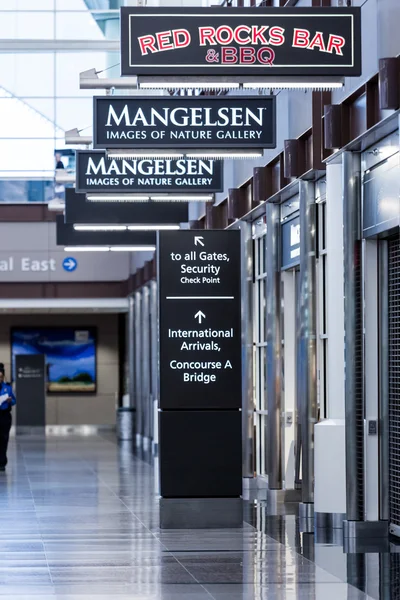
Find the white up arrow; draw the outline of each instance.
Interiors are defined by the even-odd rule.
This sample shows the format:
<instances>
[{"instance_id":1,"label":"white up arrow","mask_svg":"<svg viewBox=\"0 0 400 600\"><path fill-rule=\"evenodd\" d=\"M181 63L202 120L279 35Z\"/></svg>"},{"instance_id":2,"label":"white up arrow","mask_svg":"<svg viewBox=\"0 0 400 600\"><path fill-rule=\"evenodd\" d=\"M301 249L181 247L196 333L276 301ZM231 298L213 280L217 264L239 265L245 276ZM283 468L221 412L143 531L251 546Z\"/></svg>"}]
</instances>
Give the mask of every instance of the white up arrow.
<instances>
[{"instance_id":1,"label":"white up arrow","mask_svg":"<svg viewBox=\"0 0 400 600\"><path fill-rule=\"evenodd\" d=\"M196 320L197 318L200 325L201 323L203 318L206 318L206 316L203 312L199 310L194 317Z\"/></svg>"},{"instance_id":2,"label":"white up arrow","mask_svg":"<svg viewBox=\"0 0 400 600\"><path fill-rule=\"evenodd\" d=\"M197 246L199 243L202 246L204 246L204 244L202 240L204 239L203 236L195 236L194 239L194 244Z\"/></svg>"}]
</instances>

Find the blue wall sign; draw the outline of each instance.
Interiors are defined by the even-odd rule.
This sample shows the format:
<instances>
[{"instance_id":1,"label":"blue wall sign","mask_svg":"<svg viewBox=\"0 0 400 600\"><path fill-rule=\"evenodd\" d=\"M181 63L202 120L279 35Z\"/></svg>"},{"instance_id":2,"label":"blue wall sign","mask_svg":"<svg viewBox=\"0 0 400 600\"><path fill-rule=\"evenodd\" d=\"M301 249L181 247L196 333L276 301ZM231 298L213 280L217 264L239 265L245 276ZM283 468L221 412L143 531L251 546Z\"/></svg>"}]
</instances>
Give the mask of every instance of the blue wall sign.
<instances>
[{"instance_id":1,"label":"blue wall sign","mask_svg":"<svg viewBox=\"0 0 400 600\"><path fill-rule=\"evenodd\" d=\"M300 219L298 215L289 219L281 224L281 241L282 245L281 252L281 268L282 270L290 268L300 264Z\"/></svg>"},{"instance_id":2,"label":"blue wall sign","mask_svg":"<svg viewBox=\"0 0 400 600\"><path fill-rule=\"evenodd\" d=\"M72 257L68 257L63 260L62 266L63 264L63 269L68 272L72 272L76 270L78 263L76 259Z\"/></svg>"}]
</instances>

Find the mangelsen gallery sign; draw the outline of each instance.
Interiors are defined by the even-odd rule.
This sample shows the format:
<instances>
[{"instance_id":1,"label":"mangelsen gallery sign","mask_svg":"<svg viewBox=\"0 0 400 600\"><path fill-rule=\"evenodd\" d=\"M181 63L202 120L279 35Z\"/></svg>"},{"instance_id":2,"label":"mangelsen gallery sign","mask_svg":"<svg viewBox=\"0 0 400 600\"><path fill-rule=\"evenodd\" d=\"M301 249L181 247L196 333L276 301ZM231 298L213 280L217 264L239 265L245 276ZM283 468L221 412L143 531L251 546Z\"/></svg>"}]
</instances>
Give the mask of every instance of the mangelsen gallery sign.
<instances>
[{"instance_id":1,"label":"mangelsen gallery sign","mask_svg":"<svg viewBox=\"0 0 400 600\"><path fill-rule=\"evenodd\" d=\"M153 159L137 158L113 159L107 156L104 151L78 150L76 154L76 191L80 193L101 192L117 192L134 193L138 192L161 193L212 193L222 191L223 187L222 166L224 162L205 159Z\"/></svg>"},{"instance_id":2,"label":"mangelsen gallery sign","mask_svg":"<svg viewBox=\"0 0 400 600\"><path fill-rule=\"evenodd\" d=\"M357 76L361 74L361 37L360 8L268 8L264 7L250 8L175 8L123 7L121 11L121 75L226 75L249 76L257 75L270 76L278 75L291 76L307 75L328 76Z\"/></svg>"},{"instance_id":3,"label":"mangelsen gallery sign","mask_svg":"<svg viewBox=\"0 0 400 600\"><path fill-rule=\"evenodd\" d=\"M94 97L94 133L93 144L94 148L108 149L117 148L163 149L168 148L199 150L221 148L227 149L240 148L272 148L276 147L275 122L275 96L269 96L202 96L188 96L184 97L170 96L135 97L119 96L103 97Z\"/></svg>"}]
</instances>

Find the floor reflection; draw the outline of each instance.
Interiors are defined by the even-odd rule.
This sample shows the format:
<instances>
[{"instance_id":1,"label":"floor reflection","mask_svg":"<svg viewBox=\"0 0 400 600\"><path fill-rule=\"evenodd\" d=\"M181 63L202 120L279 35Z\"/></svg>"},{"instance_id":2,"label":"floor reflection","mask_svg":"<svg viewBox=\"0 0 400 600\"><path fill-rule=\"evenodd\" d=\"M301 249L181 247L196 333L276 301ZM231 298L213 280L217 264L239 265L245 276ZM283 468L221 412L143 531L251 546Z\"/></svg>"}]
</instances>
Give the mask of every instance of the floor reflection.
<instances>
[{"instance_id":1,"label":"floor reflection","mask_svg":"<svg viewBox=\"0 0 400 600\"><path fill-rule=\"evenodd\" d=\"M150 451L143 452L127 441L118 445L113 437L43 438L21 437L11 443L9 469L0 478L0 597L76 600L80 599L181 600L355 600L399 598L400 548L394 541L381 552L375 547L364 545L365 552L346 553L338 532L313 531L309 523L301 523L297 516L297 505L269 502L264 491L249 491L245 504L243 529L207 530L159 530L158 465Z\"/></svg>"}]
</instances>

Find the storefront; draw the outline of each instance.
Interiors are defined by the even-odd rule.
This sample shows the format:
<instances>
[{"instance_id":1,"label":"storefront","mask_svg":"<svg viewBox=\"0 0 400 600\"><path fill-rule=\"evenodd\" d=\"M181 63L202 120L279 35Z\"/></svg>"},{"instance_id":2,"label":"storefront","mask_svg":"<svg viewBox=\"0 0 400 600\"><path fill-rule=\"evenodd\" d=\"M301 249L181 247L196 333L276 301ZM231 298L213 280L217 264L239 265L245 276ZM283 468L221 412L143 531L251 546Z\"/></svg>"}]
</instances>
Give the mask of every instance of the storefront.
<instances>
[{"instance_id":1,"label":"storefront","mask_svg":"<svg viewBox=\"0 0 400 600\"><path fill-rule=\"evenodd\" d=\"M256 218L252 222L253 246L253 312L252 316L254 357L253 367L254 379L254 473L259 480L267 483L269 490L285 490L282 499L301 501L303 468L306 475L303 502L311 502L313 483L313 425L326 413L325 382L326 356L325 271L326 252L325 243L325 214L326 186L324 178L314 182L300 182L296 179L284 192L269 199L260 216L260 208L255 209ZM301 236L301 220L310 234Z\"/></svg>"}]
</instances>

